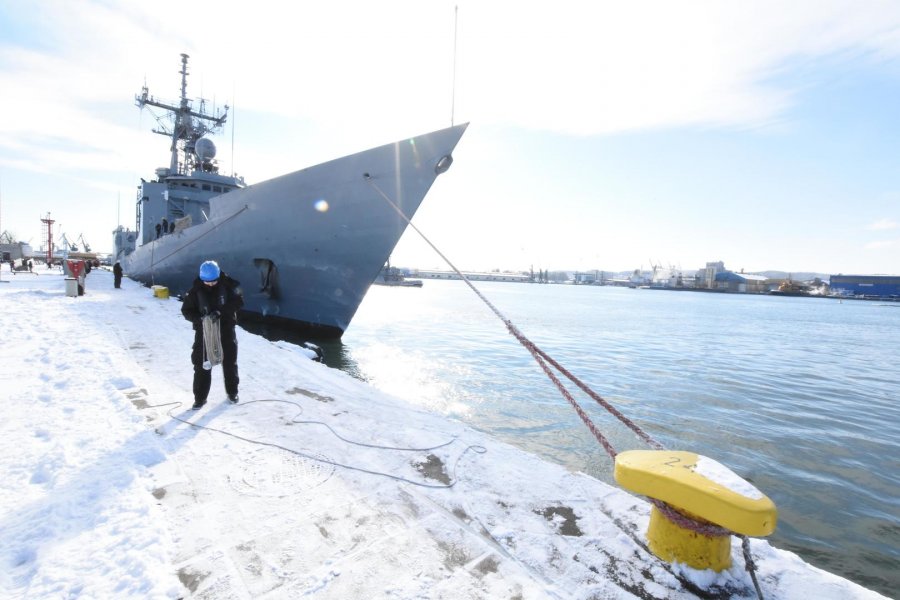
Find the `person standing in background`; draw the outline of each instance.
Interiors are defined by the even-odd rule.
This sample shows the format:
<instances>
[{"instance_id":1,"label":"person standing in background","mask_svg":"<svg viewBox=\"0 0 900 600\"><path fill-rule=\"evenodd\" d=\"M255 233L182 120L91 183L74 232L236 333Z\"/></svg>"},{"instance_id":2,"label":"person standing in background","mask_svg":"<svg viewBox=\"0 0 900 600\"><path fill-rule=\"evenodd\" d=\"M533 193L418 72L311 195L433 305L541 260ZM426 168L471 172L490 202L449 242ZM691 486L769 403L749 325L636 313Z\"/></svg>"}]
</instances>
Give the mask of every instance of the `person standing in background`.
<instances>
[{"instance_id":1,"label":"person standing in background","mask_svg":"<svg viewBox=\"0 0 900 600\"><path fill-rule=\"evenodd\" d=\"M120 262L116 261L113 267L114 281L114 286L117 290L121 287L121 283L123 272Z\"/></svg>"}]
</instances>

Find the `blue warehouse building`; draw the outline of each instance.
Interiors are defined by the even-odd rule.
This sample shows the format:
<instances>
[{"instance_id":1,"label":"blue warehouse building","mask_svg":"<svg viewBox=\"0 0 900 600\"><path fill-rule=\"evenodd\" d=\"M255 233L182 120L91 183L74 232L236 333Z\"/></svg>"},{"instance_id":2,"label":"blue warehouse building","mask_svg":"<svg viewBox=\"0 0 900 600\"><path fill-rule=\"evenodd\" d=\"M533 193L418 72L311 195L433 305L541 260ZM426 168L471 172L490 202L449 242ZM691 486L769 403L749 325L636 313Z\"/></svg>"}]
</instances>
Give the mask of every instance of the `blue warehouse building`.
<instances>
[{"instance_id":1,"label":"blue warehouse building","mask_svg":"<svg viewBox=\"0 0 900 600\"><path fill-rule=\"evenodd\" d=\"M830 280L830 294L852 297L860 297L900 299L900 276L860 275L831 275Z\"/></svg>"}]
</instances>

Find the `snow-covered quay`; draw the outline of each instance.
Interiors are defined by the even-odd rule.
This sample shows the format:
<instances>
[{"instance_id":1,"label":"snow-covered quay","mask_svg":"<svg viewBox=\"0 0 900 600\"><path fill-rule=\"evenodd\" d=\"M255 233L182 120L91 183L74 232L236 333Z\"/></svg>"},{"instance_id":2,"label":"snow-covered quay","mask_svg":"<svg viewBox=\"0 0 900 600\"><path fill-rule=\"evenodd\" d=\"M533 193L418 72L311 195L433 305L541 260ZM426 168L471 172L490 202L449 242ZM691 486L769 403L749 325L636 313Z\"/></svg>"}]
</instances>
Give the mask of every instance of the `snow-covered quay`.
<instances>
[{"instance_id":1,"label":"snow-covered quay","mask_svg":"<svg viewBox=\"0 0 900 600\"><path fill-rule=\"evenodd\" d=\"M55 270L13 275L5 267L0 285L3 318L0 359L0 595L4 598L321 598L325 599L414 598L604 599L757 598L737 541L732 542L733 568L719 574L668 565L647 552L644 536L650 510L646 501L582 474L569 472L440 416L427 413L312 360L296 345L273 343L239 329L240 404L228 405L217 366L209 403L199 412L191 411L191 330L176 299L155 299L150 291L126 279L118 291L109 272L96 270L88 276L86 296L66 297L62 275ZM882 598L876 593L804 563L798 556L753 539L751 546L765 599Z\"/></svg>"}]
</instances>

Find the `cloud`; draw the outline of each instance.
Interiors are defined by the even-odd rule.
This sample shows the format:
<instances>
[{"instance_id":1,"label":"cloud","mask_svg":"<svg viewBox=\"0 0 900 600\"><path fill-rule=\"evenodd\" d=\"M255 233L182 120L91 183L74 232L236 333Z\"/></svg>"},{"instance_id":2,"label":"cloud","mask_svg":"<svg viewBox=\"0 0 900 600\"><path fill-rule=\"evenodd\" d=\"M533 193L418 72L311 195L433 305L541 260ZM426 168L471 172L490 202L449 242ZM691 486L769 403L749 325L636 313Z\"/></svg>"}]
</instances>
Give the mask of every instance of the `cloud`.
<instances>
[{"instance_id":1,"label":"cloud","mask_svg":"<svg viewBox=\"0 0 900 600\"><path fill-rule=\"evenodd\" d=\"M857 3L824 0L784 2L702 1L684 3L654 0L590 3L562 0L552 5L504 2L394 0L386 3L337 1L328 3L220 2L212 12L205 5L162 0L147 4L88 2L75 9L55 0L44 0L53 19L30 22L36 36L50 41L34 52L0 58L0 80L9 83L11 73L32 102L55 103L47 88L63 90L81 100L120 102L124 80L131 86L145 74L152 90L176 89L178 52L191 53L192 93L218 93L221 104L235 96L239 109L340 124L357 131L383 131L384 123L409 122L410 132L449 118L453 101L457 119L582 135L685 126L748 127L774 122L790 107L798 90L785 83L785 68L826 58L888 60L900 55L900 5L878 4L878 10L859 10ZM455 78L453 61L455 5L459 5ZM45 119L54 113L37 104L31 112ZM179 14L179 18L161 23L160 14ZM52 57L44 48L58 48Z\"/></svg>"},{"instance_id":2,"label":"cloud","mask_svg":"<svg viewBox=\"0 0 900 600\"><path fill-rule=\"evenodd\" d=\"M891 230L896 229L900 226L897 222L892 219L888 218L881 218L874 222L869 225L866 229L877 231Z\"/></svg>"},{"instance_id":3,"label":"cloud","mask_svg":"<svg viewBox=\"0 0 900 600\"><path fill-rule=\"evenodd\" d=\"M865 245L865 249L870 250L882 250L897 247L895 246L900 246L900 240L883 240L871 242Z\"/></svg>"},{"instance_id":4,"label":"cloud","mask_svg":"<svg viewBox=\"0 0 900 600\"><path fill-rule=\"evenodd\" d=\"M639 1L623 3L555 3L553 10L533 5L522 8L503 3L462 7L460 98L463 109L473 112L482 120L573 134L591 135L627 130L688 126L753 127L775 121L790 107L798 90L785 82L786 70L827 58L854 59L876 53L879 59L898 56L896 25L900 19L900 7L865 12L849 2L739 2L703 1L686 3Z\"/></svg>"}]
</instances>

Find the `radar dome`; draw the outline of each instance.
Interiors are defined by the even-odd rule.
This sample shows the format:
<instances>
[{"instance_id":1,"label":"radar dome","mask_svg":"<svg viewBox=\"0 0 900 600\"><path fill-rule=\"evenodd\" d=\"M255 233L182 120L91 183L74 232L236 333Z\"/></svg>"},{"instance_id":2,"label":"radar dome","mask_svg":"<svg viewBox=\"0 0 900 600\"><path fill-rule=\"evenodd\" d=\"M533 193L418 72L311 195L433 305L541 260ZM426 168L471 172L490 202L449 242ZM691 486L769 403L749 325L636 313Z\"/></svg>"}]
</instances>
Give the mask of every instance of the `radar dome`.
<instances>
[{"instance_id":1,"label":"radar dome","mask_svg":"<svg viewBox=\"0 0 900 600\"><path fill-rule=\"evenodd\" d=\"M211 139L205 138L199 138L195 144L195 153L199 159L206 161L215 158L216 154L216 148L214 143Z\"/></svg>"}]
</instances>

